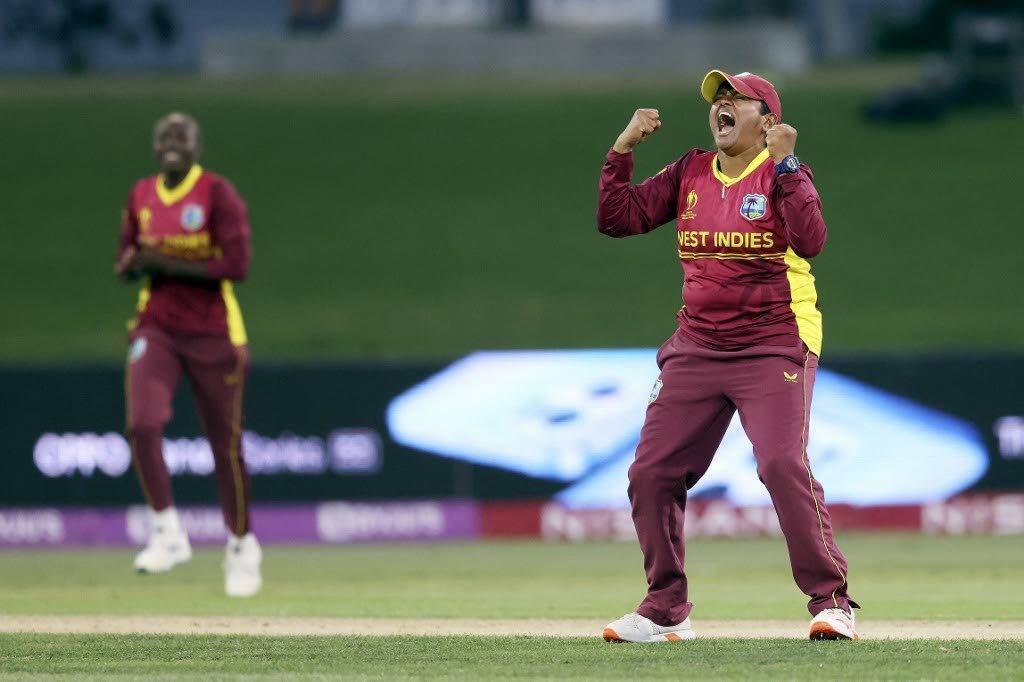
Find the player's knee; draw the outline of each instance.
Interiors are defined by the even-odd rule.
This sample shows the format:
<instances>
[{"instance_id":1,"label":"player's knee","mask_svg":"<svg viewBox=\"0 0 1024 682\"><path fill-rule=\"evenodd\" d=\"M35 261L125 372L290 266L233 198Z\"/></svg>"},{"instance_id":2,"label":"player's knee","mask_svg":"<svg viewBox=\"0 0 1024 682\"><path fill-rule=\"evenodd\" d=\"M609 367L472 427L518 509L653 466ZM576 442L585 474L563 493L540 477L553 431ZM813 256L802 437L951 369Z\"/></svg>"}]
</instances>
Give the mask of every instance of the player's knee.
<instances>
[{"instance_id":1,"label":"player's knee","mask_svg":"<svg viewBox=\"0 0 1024 682\"><path fill-rule=\"evenodd\" d=\"M127 435L134 441L147 441L162 438L163 424L157 420L139 419L133 419L128 422L126 430Z\"/></svg>"},{"instance_id":2,"label":"player's knee","mask_svg":"<svg viewBox=\"0 0 1024 682\"><path fill-rule=\"evenodd\" d=\"M764 457L759 461L757 469L760 480L770 487L773 483L797 480L806 482L807 470L802 460L794 457L776 456L772 457Z\"/></svg>"},{"instance_id":3,"label":"player's knee","mask_svg":"<svg viewBox=\"0 0 1024 682\"><path fill-rule=\"evenodd\" d=\"M629 493L632 498L636 495L648 497L657 491L671 489L678 480L664 475L655 468L635 460L628 470Z\"/></svg>"}]
</instances>

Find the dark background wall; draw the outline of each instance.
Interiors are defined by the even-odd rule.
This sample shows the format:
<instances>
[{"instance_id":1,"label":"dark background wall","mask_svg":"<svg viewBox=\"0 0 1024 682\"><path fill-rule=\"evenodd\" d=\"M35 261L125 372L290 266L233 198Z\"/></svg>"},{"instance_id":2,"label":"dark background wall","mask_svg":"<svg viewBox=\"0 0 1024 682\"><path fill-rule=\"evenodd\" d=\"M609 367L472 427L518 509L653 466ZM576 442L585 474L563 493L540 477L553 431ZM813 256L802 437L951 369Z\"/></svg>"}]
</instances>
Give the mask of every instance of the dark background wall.
<instances>
[{"instance_id":1,"label":"dark background wall","mask_svg":"<svg viewBox=\"0 0 1024 682\"><path fill-rule=\"evenodd\" d=\"M260 501L419 499L428 498L543 499L566 487L567 483L534 478L486 466L469 464L401 446L391 439L383 416L392 398L443 368L443 363L256 365L249 382L246 429L272 439L291 436L319 439L326 445L338 429L375 432L380 438L379 461L367 470L335 471L329 466L322 473L254 475L254 494ZM3 475L0 479L0 506L77 505L117 505L142 501L134 473L129 469L115 478L97 471L86 477L79 466L73 475L53 478L42 475L32 456L42 434L120 432L123 427L122 372L116 365L85 368L8 368L1 370ZM1000 418L1023 413L1020 388L1024 383L1024 364L1014 357L954 356L940 358L840 357L827 360L825 367L972 422L983 436L991 460L987 474L972 488L980 491L1024 489L1024 452L1001 451L994 427ZM167 431L168 438L195 438L201 435L186 385L178 392L174 418ZM187 474L173 478L179 502L212 502L216 495L211 476Z\"/></svg>"}]
</instances>

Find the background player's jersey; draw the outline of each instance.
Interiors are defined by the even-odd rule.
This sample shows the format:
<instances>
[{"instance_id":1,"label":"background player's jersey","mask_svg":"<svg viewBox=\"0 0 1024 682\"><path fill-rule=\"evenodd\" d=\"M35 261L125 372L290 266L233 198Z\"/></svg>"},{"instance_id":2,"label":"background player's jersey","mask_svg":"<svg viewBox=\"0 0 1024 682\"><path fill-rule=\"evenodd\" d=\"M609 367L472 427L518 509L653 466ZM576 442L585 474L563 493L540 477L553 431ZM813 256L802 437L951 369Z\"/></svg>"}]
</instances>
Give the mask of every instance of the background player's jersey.
<instances>
[{"instance_id":1,"label":"background player's jersey","mask_svg":"<svg viewBox=\"0 0 1024 682\"><path fill-rule=\"evenodd\" d=\"M820 203L809 168L803 165L797 173L777 175L766 149L736 178L727 178L718 167L716 152L695 149L640 185L629 187L633 163L632 155L609 151L601 176L598 222L601 232L618 237L645 233L675 218L678 250L684 274L683 305L677 316L681 330L699 344L721 350L736 350L755 345L794 346L805 344L814 353L821 354L822 328L813 276L805 259L819 254L827 236Z\"/></svg>"},{"instance_id":2,"label":"background player's jersey","mask_svg":"<svg viewBox=\"0 0 1024 682\"><path fill-rule=\"evenodd\" d=\"M172 333L229 336L234 345L245 345L247 340L240 309L233 292L232 282L244 279L247 274L250 252L250 230L246 206L229 181L194 164L182 183L170 190L165 187L162 176L153 176L140 180L131 190L123 216L119 255L130 246L151 246L170 256L205 262L210 281L178 279L158 275L147 278L139 294L135 324L154 323Z\"/></svg>"}]
</instances>

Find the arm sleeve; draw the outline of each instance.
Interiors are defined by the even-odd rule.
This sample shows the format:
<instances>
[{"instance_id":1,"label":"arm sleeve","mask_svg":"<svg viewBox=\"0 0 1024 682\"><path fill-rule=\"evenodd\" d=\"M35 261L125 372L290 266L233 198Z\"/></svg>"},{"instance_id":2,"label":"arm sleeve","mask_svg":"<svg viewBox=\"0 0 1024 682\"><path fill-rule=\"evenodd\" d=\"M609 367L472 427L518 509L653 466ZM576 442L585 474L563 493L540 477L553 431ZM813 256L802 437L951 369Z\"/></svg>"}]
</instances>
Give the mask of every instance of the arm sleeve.
<instances>
[{"instance_id":1,"label":"arm sleeve","mask_svg":"<svg viewBox=\"0 0 1024 682\"><path fill-rule=\"evenodd\" d=\"M121 223L120 238L116 256L115 262L119 262L126 249L131 246L135 245L138 233L138 226L137 217L134 207L134 187L129 194L121 214Z\"/></svg>"},{"instance_id":2,"label":"arm sleeve","mask_svg":"<svg viewBox=\"0 0 1024 682\"><path fill-rule=\"evenodd\" d=\"M814 257L822 251L827 237L827 229L822 216L822 204L813 182L813 175L806 165L801 164L801 170L795 173L782 173L777 176L775 186L775 204L782 217L787 241L795 253L802 258Z\"/></svg>"},{"instance_id":3,"label":"arm sleeve","mask_svg":"<svg viewBox=\"0 0 1024 682\"><path fill-rule=\"evenodd\" d=\"M247 276L251 254L250 239L251 233L246 205L231 184L225 180L221 180L213 187L211 226L214 242L220 249L220 256L206 262L207 276L211 279L225 279L242 282Z\"/></svg>"},{"instance_id":4,"label":"arm sleeve","mask_svg":"<svg viewBox=\"0 0 1024 682\"><path fill-rule=\"evenodd\" d=\"M613 237L622 237L646 233L674 219L677 208L679 182L682 171L694 152L690 152L639 185L630 186L633 168L633 153L620 154L612 149L606 154L606 161L601 171L597 215L597 224L600 232Z\"/></svg>"}]
</instances>

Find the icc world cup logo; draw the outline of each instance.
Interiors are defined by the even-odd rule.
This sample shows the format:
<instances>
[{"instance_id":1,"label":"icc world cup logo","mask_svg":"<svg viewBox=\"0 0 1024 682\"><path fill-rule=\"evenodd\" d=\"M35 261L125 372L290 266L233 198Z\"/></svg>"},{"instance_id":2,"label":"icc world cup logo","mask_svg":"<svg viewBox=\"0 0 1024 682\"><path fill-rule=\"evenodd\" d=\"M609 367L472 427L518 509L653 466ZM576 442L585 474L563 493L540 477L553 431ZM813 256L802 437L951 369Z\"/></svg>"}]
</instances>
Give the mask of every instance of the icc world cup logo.
<instances>
[{"instance_id":1,"label":"icc world cup logo","mask_svg":"<svg viewBox=\"0 0 1024 682\"><path fill-rule=\"evenodd\" d=\"M680 220L695 219L696 215L693 209L696 205L698 201L698 194L692 189L687 196L687 203L685 211L680 216Z\"/></svg>"}]
</instances>

